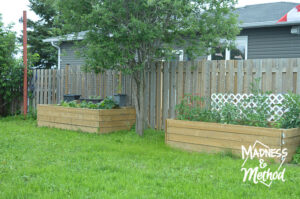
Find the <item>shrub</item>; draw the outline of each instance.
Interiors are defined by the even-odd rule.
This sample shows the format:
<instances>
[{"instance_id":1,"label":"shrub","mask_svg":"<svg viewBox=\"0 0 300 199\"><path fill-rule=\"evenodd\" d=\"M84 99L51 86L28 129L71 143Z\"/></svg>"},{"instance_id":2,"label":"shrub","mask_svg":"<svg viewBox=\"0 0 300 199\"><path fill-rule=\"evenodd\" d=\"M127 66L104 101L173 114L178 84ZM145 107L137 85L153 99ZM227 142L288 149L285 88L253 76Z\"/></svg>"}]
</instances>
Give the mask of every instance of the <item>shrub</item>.
<instances>
[{"instance_id":1,"label":"shrub","mask_svg":"<svg viewBox=\"0 0 300 199\"><path fill-rule=\"evenodd\" d=\"M23 67L21 63L14 57L16 52L16 36L14 32L10 30L10 27L4 27L1 18L0 14L0 115L5 115L9 114L9 109L12 101L16 99L20 99L22 95L22 87L23 75Z\"/></svg>"},{"instance_id":2,"label":"shrub","mask_svg":"<svg viewBox=\"0 0 300 199\"><path fill-rule=\"evenodd\" d=\"M300 147L299 147L296 152L296 153L293 157L293 163L298 164L300 164Z\"/></svg>"},{"instance_id":3,"label":"shrub","mask_svg":"<svg viewBox=\"0 0 300 199\"><path fill-rule=\"evenodd\" d=\"M34 107L29 107L29 111L27 115L27 119L28 118L35 120L37 119L37 110L35 109L32 108Z\"/></svg>"}]
</instances>

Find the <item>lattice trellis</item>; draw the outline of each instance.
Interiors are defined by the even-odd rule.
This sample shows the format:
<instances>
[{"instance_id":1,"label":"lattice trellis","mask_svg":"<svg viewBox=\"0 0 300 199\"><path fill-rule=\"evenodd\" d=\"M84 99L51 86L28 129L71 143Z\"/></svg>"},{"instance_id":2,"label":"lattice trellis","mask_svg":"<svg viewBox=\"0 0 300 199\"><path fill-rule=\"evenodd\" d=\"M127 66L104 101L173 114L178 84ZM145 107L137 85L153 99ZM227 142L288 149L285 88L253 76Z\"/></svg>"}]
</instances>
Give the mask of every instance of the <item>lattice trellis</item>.
<instances>
[{"instance_id":1,"label":"lattice trellis","mask_svg":"<svg viewBox=\"0 0 300 199\"><path fill-rule=\"evenodd\" d=\"M249 102L245 102L244 100L249 99L249 97L253 96L253 94L217 94L215 93L211 95L211 104L212 108L216 110L220 110L222 106L223 106L227 103L231 103L237 106L237 105L241 105L245 108L253 108L257 107L256 103L253 101L249 100ZM267 95L268 99L264 102L267 104L265 105L270 107L271 111L274 111L274 115L273 115L267 120L270 121L274 121L276 117L278 117L277 118L282 116L284 112L280 106L277 106L284 100L284 96L281 94L271 94Z\"/></svg>"}]
</instances>

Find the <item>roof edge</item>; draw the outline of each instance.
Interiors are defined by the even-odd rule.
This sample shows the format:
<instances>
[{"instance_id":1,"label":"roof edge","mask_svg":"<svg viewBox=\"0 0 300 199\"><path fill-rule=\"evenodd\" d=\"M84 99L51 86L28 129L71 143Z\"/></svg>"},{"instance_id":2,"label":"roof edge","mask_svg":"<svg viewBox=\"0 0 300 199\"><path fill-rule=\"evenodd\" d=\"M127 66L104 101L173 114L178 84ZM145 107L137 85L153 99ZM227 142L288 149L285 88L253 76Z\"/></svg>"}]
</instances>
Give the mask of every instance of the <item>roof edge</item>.
<instances>
[{"instance_id":1,"label":"roof edge","mask_svg":"<svg viewBox=\"0 0 300 199\"><path fill-rule=\"evenodd\" d=\"M243 29L255 28L274 27L290 26L295 25L300 25L300 21L288 22L283 22L277 23L277 21L266 21L264 22L245 23L240 24L239 27ZM68 34L64 36L53 37L42 40L42 41L46 43L48 42L52 42L71 41L76 41L83 40L85 36L85 34L89 31L83 31L76 34L77 33Z\"/></svg>"},{"instance_id":2,"label":"roof edge","mask_svg":"<svg viewBox=\"0 0 300 199\"><path fill-rule=\"evenodd\" d=\"M42 40L42 41L46 43L47 42L55 42L66 41L70 41L83 40L85 35L87 31L81 31L83 32L68 34L63 36L53 37Z\"/></svg>"},{"instance_id":3,"label":"roof edge","mask_svg":"<svg viewBox=\"0 0 300 199\"><path fill-rule=\"evenodd\" d=\"M247 23L243 23L238 26L241 28L255 28L272 27L289 26L294 25L299 25L300 23L300 21L284 22L277 23L277 21L264 21L266 22L261 22Z\"/></svg>"}]
</instances>

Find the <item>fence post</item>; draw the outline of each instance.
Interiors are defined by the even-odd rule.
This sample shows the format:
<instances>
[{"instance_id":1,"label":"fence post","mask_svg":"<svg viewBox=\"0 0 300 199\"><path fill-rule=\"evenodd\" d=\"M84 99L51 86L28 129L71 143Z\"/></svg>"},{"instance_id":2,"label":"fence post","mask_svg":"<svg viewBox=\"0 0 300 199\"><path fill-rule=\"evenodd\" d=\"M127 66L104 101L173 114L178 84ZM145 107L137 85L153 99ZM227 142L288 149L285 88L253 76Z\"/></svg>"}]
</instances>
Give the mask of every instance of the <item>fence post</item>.
<instances>
[{"instance_id":1,"label":"fence post","mask_svg":"<svg viewBox=\"0 0 300 199\"><path fill-rule=\"evenodd\" d=\"M225 88L226 83L225 79L226 75L226 65L224 60L220 60L222 61L219 61L220 73L220 92L218 93L225 93L225 90L226 86Z\"/></svg>"},{"instance_id":2,"label":"fence post","mask_svg":"<svg viewBox=\"0 0 300 199\"><path fill-rule=\"evenodd\" d=\"M162 73L161 69L162 65L162 62L159 62L158 61L156 70L157 74L157 84L156 92L157 90L156 97L156 113L157 111L156 118L156 126L157 130L161 130L161 126L162 122L161 115L162 115L161 113L162 95Z\"/></svg>"},{"instance_id":3,"label":"fence post","mask_svg":"<svg viewBox=\"0 0 300 199\"><path fill-rule=\"evenodd\" d=\"M284 65L283 61L281 60L283 59L277 59L276 66L277 71L276 72L276 93L282 93L282 68Z\"/></svg>"},{"instance_id":4,"label":"fence post","mask_svg":"<svg viewBox=\"0 0 300 199\"><path fill-rule=\"evenodd\" d=\"M69 65L66 65L65 72L65 85L64 94L69 94L69 84L68 86L69 82Z\"/></svg>"},{"instance_id":5,"label":"fence post","mask_svg":"<svg viewBox=\"0 0 300 199\"><path fill-rule=\"evenodd\" d=\"M150 81L149 80L150 72L148 67L146 67L145 71L145 75L144 79L145 83L144 82L145 87L144 94L144 107L145 123L145 128L148 128L150 124L149 117L149 100L150 94L149 96L150 88L150 84L149 86Z\"/></svg>"},{"instance_id":6,"label":"fence post","mask_svg":"<svg viewBox=\"0 0 300 199\"><path fill-rule=\"evenodd\" d=\"M217 61L213 61L215 62L212 62L211 75L211 93L217 93L218 78L217 67L218 62ZM200 88L199 89L200 91Z\"/></svg>"},{"instance_id":7,"label":"fence post","mask_svg":"<svg viewBox=\"0 0 300 199\"><path fill-rule=\"evenodd\" d=\"M183 63L185 62L180 61L178 65L178 76L177 80L178 86L177 94L178 94L177 98L177 102L180 103L181 103L181 101L184 96L184 86L183 88L184 82L184 78L183 80L184 76L184 67Z\"/></svg>"},{"instance_id":8,"label":"fence post","mask_svg":"<svg viewBox=\"0 0 300 199\"><path fill-rule=\"evenodd\" d=\"M243 90L244 80L243 82L244 74L244 61L240 60L238 60L237 63L237 93L241 94L242 92L243 94Z\"/></svg>"},{"instance_id":9,"label":"fence post","mask_svg":"<svg viewBox=\"0 0 300 199\"><path fill-rule=\"evenodd\" d=\"M169 105L169 64L171 63L167 62L164 62L163 71L164 72L163 75L163 119L162 117L163 123L163 129L165 129L165 122L168 117Z\"/></svg>"},{"instance_id":10,"label":"fence post","mask_svg":"<svg viewBox=\"0 0 300 199\"><path fill-rule=\"evenodd\" d=\"M184 95L187 94L191 94L191 63L189 60L187 63L186 61L185 70L185 84Z\"/></svg>"},{"instance_id":11,"label":"fence post","mask_svg":"<svg viewBox=\"0 0 300 199\"><path fill-rule=\"evenodd\" d=\"M174 119L175 118L175 114L176 98L176 71L178 63L177 61L172 61L171 64L171 73L170 80L171 78L170 84L171 82L170 89L170 118Z\"/></svg>"},{"instance_id":12,"label":"fence post","mask_svg":"<svg viewBox=\"0 0 300 199\"><path fill-rule=\"evenodd\" d=\"M150 84L151 85L150 88L150 126L153 130L155 128L156 124L155 125L156 121L155 119L156 117L156 99L156 67L155 63L152 63L151 66Z\"/></svg>"}]
</instances>

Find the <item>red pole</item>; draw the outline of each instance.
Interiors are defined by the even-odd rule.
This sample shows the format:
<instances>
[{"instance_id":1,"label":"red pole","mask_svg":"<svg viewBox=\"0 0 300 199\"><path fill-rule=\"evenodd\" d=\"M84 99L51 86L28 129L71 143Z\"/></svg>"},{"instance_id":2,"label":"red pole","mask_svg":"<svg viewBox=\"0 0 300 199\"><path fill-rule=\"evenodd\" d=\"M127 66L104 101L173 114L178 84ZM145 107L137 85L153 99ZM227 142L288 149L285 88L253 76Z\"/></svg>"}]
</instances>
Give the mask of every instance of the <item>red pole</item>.
<instances>
[{"instance_id":1,"label":"red pole","mask_svg":"<svg viewBox=\"0 0 300 199\"><path fill-rule=\"evenodd\" d=\"M24 72L23 90L23 103L24 111L23 109L24 115L24 117L26 117L27 111L27 16L26 11L23 11L23 54Z\"/></svg>"}]
</instances>

